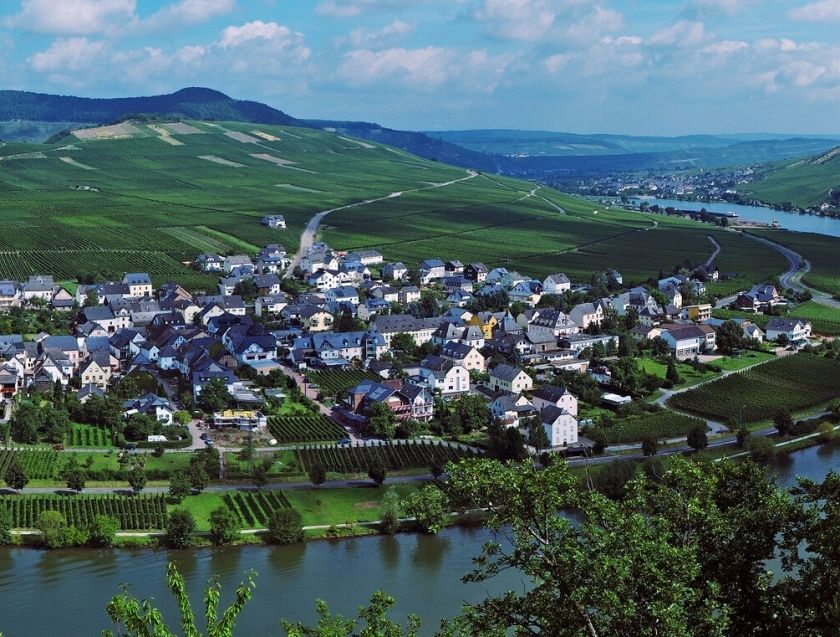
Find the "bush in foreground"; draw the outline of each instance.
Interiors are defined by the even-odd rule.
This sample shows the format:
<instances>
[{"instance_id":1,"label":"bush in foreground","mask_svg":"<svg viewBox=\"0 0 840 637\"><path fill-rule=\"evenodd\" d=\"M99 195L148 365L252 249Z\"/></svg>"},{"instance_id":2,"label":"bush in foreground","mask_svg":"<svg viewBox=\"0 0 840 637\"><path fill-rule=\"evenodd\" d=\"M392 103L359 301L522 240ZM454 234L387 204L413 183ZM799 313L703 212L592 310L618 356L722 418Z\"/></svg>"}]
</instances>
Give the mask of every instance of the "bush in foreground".
<instances>
[{"instance_id":1,"label":"bush in foreground","mask_svg":"<svg viewBox=\"0 0 840 637\"><path fill-rule=\"evenodd\" d=\"M230 509L226 506L220 506L212 511L210 515L210 533L214 544L220 545L229 544L237 540L240 536L241 526L237 515Z\"/></svg>"},{"instance_id":2,"label":"bush in foreground","mask_svg":"<svg viewBox=\"0 0 840 637\"><path fill-rule=\"evenodd\" d=\"M185 509L176 509L168 516L166 540L168 544L173 548L179 549L188 547L193 543L196 532L196 521L192 513Z\"/></svg>"},{"instance_id":3,"label":"bush in foreground","mask_svg":"<svg viewBox=\"0 0 840 637\"><path fill-rule=\"evenodd\" d=\"M297 543L303 541L303 536L302 519L299 513L293 509L285 507L274 511L269 518L268 523L268 539L271 543L285 545Z\"/></svg>"}]
</instances>

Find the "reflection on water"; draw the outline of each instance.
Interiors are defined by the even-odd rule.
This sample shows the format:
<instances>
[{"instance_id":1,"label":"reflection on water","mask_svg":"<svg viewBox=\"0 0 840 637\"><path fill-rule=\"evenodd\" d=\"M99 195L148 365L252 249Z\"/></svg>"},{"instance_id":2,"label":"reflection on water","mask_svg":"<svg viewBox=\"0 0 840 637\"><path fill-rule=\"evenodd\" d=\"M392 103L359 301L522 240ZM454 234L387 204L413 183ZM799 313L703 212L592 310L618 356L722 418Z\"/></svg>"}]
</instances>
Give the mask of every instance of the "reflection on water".
<instances>
[{"instance_id":1,"label":"reflection on water","mask_svg":"<svg viewBox=\"0 0 840 637\"><path fill-rule=\"evenodd\" d=\"M376 589L385 591L397 598L396 617L404 619L409 612L418 612L424 620L425 634L433 634L441 617L455 616L463 603L507 590L523 588L521 577L507 571L492 582L465 585L461 580L491 534L482 528L449 529L437 536L411 535L363 538L333 542L324 541L288 547L250 547L171 552L162 550L120 551L0 549L0 629L6 637L39 637L52 634L64 637L91 637L110 624L103 608L124 582L136 597L153 598L171 624L177 622L177 611L165 587L166 564L173 559L185 575L190 596L200 616L204 586L211 577L218 576L223 586L223 603L228 603L246 571L253 569L258 573L255 595L243 613L238 634L253 637L279 637L279 619L315 621L314 601L317 596L327 601L332 611L352 616L357 606L365 603ZM795 485L797 475L821 481L830 469L840 470L840 441L833 444L805 449L777 459L769 468L783 486ZM33 600L46 612L32 612Z\"/></svg>"}]
</instances>

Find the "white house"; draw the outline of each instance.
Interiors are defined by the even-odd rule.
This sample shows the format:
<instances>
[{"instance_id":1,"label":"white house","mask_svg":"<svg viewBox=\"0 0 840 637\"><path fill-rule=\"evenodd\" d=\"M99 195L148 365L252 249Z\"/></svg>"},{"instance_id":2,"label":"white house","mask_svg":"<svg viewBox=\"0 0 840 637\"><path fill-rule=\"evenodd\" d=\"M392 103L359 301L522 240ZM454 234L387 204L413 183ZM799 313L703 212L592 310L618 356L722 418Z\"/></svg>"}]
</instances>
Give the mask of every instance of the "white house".
<instances>
[{"instance_id":1,"label":"white house","mask_svg":"<svg viewBox=\"0 0 840 637\"><path fill-rule=\"evenodd\" d=\"M505 391L516 394L531 390L533 387L533 381L529 375L522 370L505 364L500 364L490 371L490 376L489 385L495 391Z\"/></svg>"},{"instance_id":2,"label":"white house","mask_svg":"<svg viewBox=\"0 0 840 637\"><path fill-rule=\"evenodd\" d=\"M682 324L667 324L662 326L662 331L660 336L667 344L676 357L680 359L689 358L704 352L714 351L716 347L714 329L706 325Z\"/></svg>"},{"instance_id":3,"label":"white house","mask_svg":"<svg viewBox=\"0 0 840 637\"><path fill-rule=\"evenodd\" d=\"M766 338L769 341L778 341L780 337L786 338L789 343L798 344L807 342L811 335L812 326L809 322L799 319L772 318L768 323L765 330Z\"/></svg>"},{"instance_id":4,"label":"white house","mask_svg":"<svg viewBox=\"0 0 840 637\"><path fill-rule=\"evenodd\" d=\"M556 273L546 277L543 282L543 292L546 294L559 295L571 290L571 283L569 278L563 273Z\"/></svg>"},{"instance_id":5,"label":"white house","mask_svg":"<svg viewBox=\"0 0 840 637\"><path fill-rule=\"evenodd\" d=\"M428 385L430 389L440 391L443 396L467 393L470 388L469 372L466 368L444 357L435 355L429 355L420 364L418 374Z\"/></svg>"},{"instance_id":6,"label":"white house","mask_svg":"<svg viewBox=\"0 0 840 637\"><path fill-rule=\"evenodd\" d=\"M553 385L544 385L535 390L532 396L532 401L536 409L541 410L546 407L551 406L557 407L563 409L574 416L578 416L578 399L565 388Z\"/></svg>"},{"instance_id":7,"label":"white house","mask_svg":"<svg viewBox=\"0 0 840 637\"><path fill-rule=\"evenodd\" d=\"M578 444L578 421L576 417L561 407L550 405L540 409L540 416L543 427L551 447L566 447Z\"/></svg>"}]
</instances>

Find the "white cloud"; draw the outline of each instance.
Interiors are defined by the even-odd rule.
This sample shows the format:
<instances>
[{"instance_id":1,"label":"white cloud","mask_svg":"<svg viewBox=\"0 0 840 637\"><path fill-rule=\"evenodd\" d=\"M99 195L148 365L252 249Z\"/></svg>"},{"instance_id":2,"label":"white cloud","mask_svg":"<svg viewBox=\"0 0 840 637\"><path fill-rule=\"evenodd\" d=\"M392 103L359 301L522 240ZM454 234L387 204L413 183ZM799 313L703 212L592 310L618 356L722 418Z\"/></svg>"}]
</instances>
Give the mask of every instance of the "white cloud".
<instances>
[{"instance_id":1,"label":"white cloud","mask_svg":"<svg viewBox=\"0 0 840 637\"><path fill-rule=\"evenodd\" d=\"M355 48L370 48L387 44L392 43L411 33L416 27L416 23L399 20L395 20L383 28L376 30L361 28L357 28L350 32L348 36L337 40L337 44L341 45L348 44Z\"/></svg>"},{"instance_id":2,"label":"white cloud","mask_svg":"<svg viewBox=\"0 0 840 637\"><path fill-rule=\"evenodd\" d=\"M234 0L182 0L163 8L141 22L142 27L154 29L186 25L200 24L217 16L226 14L234 8Z\"/></svg>"},{"instance_id":3,"label":"white cloud","mask_svg":"<svg viewBox=\"0 0 840 637\"><path fill-rule=\"evenodd\" d=\"M647 41L649 44L668 47L695 47L703 43L705 39L705 32L704 23L697 21L682 20L653 34Z\"/></svg>"},{"instance_id":4,"label":"white cloud","mask_svg":"<svg viewBox=\"0 0 840 637\"><path fill-rule=\"evenodd\" d=\"M807 4L790 12L791 17L798 20L811 21L829 21L840 20L840 0L817 0L819 1Z\"/></svg>"},{"instance_id":5,"label":"white cloud","mask_svg":"<svg viewBox=\"0 0 840 637\"><path fill-rule=\"evenodd\" d=\"M703 14L720 13L728 15L733 15L753 4L754 0L694 0L693 5L697 9Z\"/></svg>"},{"instance_id":6,"label":"white cloud","mask_svg":"<svg viewBox=\"0 0 840 637\"><path fill-rule=\"evenodd\" d=\"M351 17L371 13L396 10L415 7L420 4L431 0L325 0L316 5L316 12L320 14L335 17Z\"/></svg>"},{"instance_id":7,"label":"white cloud","mask_svg":"<svg viewBox=\"0 0 840 637\"><path fill-rule=\"evenodd\" d=\"M550 56L543 61L543 64L546 70L551 74L555 74L564 69L573 58L572 54L564 53L562 54L557 54Z\"/></svg>"},{"instance_id":8,"label":"white cloud","mask_svg":"<svg viewBox=\"0 0 840 637\"><path fill-rule=\"evenodd\" d=\"M9 26L39 33L61 35L88 35L112 31L131 20L134 15L136 7L136 0L23 0L20 12L6 21Z\"/></svg>"},{"instance_id":9,"label":"white cloud","mask_svg":"<svg viewBox=\"0 0 840 637\"><path fill-rule=\"evenodd\" d=\"M703 53L719 56L727 56L742 51L749 48L749 43L742 41L722 40L708 45L702 49Z\"/></svg>"},{"instance_id":10,"label":"white cloud","mask_svg":"<svg viewBox=\"0 0 840 637\"><path fill-rule=\"evenodd\" d=\"M292 31L288 27L272 22L267 23L258 20L238 26L229 26L223 30L218 41L218 46L224 49L239 47L247 43L257 42L270 44L272 48L292 50L296 51L299 56L305 59L309 56L310 52L303 44L303 35Z\"/></svg>"},{"instance_id":11,"label":"white cloud","mask_svg":"<svg viewBox=\"0 0 840 637\"><path fill-rule=\"evenodd\" d=\"M87 70L99 62L102 55L107 49L107 45L100 41L90 41L86 38L68 38L54 41L47 50L35 54L29 60L30 66L36 71L44 73L52 73L70 71L78 72Z\"/></svg>"}]
</instances>

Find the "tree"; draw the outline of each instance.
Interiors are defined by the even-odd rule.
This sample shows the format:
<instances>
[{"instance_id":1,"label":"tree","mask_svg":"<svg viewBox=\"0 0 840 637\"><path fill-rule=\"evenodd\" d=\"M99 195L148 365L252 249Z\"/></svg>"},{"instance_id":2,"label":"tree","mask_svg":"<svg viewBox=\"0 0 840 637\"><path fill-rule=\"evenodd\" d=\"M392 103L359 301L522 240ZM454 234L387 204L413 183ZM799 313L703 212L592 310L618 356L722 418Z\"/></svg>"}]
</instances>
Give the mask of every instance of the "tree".
<instances>
[{"instance_id":1,"label":"tree","mask_svg":"<svg viewBox=\"0 0 840 637\"><path fill-rule=\"evenodd\" d=\"M592 452L596 455L600 455L604 452L608 444L608 437L606 432L602 427L598 427L592 434L591 438L593 442Z\"/></svg>"},{"instance_id":2,"label":"tree","mask_svg":"<svg viewBox=\"0 0 840 637\"><path fill-rule=\"evenodd\" d=\"M269 472L273 464L273 458L266 458L252 465L250 474L251 476L251 480L258 489L260 489L267 484Z\"/></svg>"},{"instance_id":3,"label":"tree","mask_svg":"<svg viewBox=\"0 0 840 637\"><path fill-rule=\"evenodd\" d=\"M13 519L11 513L6 505L0 503L0 545L7 545L11 543L12 539L11 530L13 526Z\"/></svg>"},{"instance_id":4,"label":"tree","mask_svg":"<svg viewBox=\"0 0 840 637\"><path fill-rule=\"evenodd\" d=\"M312 484L317 486L323 484L326 479L326 470L324 466L320 463L316 462L311 465L308 473L310 480Z\"/></svg>"},{"instance_id":5,"label":"tree","mask_svg":"<svg viewBox=\"0 0 840 637\"><path fill-rule=\"evenodd\" d=\"M705 424L698 424L690 429L687 435L687 443L693 450L698 451L703 449L708 446L707 428Z\"/></svg>"},{"instance_id":6,"label":"tree","mask_svg":"<svg viewBox=\"0 0 840 637\"><path fill-rule=\"evenodd\" d=\"M76 466L68 469L65 473L65 480L67 488L74 491L79 492L83 491L85 487L87 477L85 472L80 468Z\"/></svg>"},{"instance_id":7,"label":"tree","mask_svg":"<svg viewBox=\"0 0 840 637\"><path fill-rule=\"evenodd\" d=\"M378 590L371 597L369 605L358 609L359 621L330 613L327 604L320 600L315 601L318 618L317 626L312 627L306 626L301 623L285 621L281 622L288 637L418 637L421 623L417 615L409 615L407 623L404 627L389 619L387 613L395 605L395 599Z\"/></svg>"},{"instance_id":8,"label":"tree","mask_svg":"<svg viewBox=\"0 0 840 637\"><path fill-rule=\"evenodd\" d=\"M378 487L383 484L387 476L387 471L384 465L380 459L377 456L370 464L368 468L368 476L374 483Z\"/></svg>"},{"instance_id":9,"label":"tree","mask_svg":"<svg viewBox=\"0 0 840 637\"><path fill-rule=\"evenodd\" d=\"M191 490L190 478L184 470L177 470L172 472L170 477L169 492L168 494L170 499L179 504L185 497L190 496Z\"/></svg>"},{"instance_id":10,"label":"tree","mask_svg":"<svg viewBox=\"0 0 840 637\"><path fill-rule=\"evenodd\" d=\"M24 403L16 408L11 419L10 428L11 437L13 441L26 444L35 444L38 440L38 430L40 423L40 411L34 404L28 403Z\"/></svg>"},{"instance_id":11,"label":"tree","mask_svg":"<svg viewBox=\"0 0 840 637\"><path fill-rule=\"evenodd\" d=\"M303 534L302 519L299 513L293 509L288 507L284 507L275 510L270 516L268 522L268 532L267 536L270 542L277 544L293 544L303 541Z\"/></svg>"},{"instance_id":12,"label":"tree","mask_svg":"<svg viewBox=\"0 0 840 637\"><path fill-rule=\"evenodd\" d=\"M112 547L115 541L116 535L120 528L119 520L116 517L104 515L96 515L89 524L87 529L89 541L93 546L104 547Z\"/></svg>"},{"instance_id":13,"label":"tree","mask_svg":"<svg viewBox=\"0 0 840 637\"><path fill-rule=\"evenodd\" d=\"M232 398L223 379L219 378L215 378L202 387L198 399L198 406L206 413L213 413L223 410L230 402Z\"/></svg>"},{"instance_id":14,"label":"tree","mask_svg":"<svg viewBox=\"0 0 840 637\"><path fill-rule=\"evenodd\" d=\"M412 493L405 502L405 510L408 515L414 517L422 530L427 533L435 534L444 528L449 518L448 500L443 491L435 485L426 485L419 491Z\"/></svg>"},{"instance_id":15,"label":"tree","mask_svg":"<svg viewBox=\"0 0 840 637\"><path fill-rule=\"evenodd\" d=\"M658 336L651 340L651 350L654 357L661 358L670 355L670 348L668 344L664 339Z\"/></svg>"},{"instance_id":16,"label":"tree","mask_svg":"<svg viewBox=\"0 0 840 637\"><path fill-rule=\"evenodd\" d=\"M632 462L615 461L606 464L593 478L592 481L594 487L609 498L616 501L624 500L626 493L626 486L636 474L636 465Z\"/></svg>"},{"instance_id":17,"label":"tree","mask_svg":"<svg viewBox=\"0 0 840 637\"><path fill-rule=\"evenodd\" d=\"M241 527L238 516L231 509L224 505L220 505L210 513L210 532L213 543L217 545L229 544L239 539Z\"/></svg>"},{"instance_id":18,"label":"tree","mask_svg":"<svg viewBox=\"0 0 840 637\"><path fill-rule=\"evenodd\" d=\"M656 455L658 448L658 444L657 440L653 437L648 435L643 438L641 442L641 449L644 456L650 457Z\"/></svg>"},{"instance_id":19,"label":"tree","mask_svg":"<svg viewBox=\"0 0 840 637\"><path fill-rule=\"evenodd\" d=\"M718 350L725 354L731 354L744 348L745 340L742 329L738 324L731 320L722 322L716 331L716 338L715 340Z\"/></svg>"},{"instance_id":20,"label":"tree","mask_svg":"<svg viewBox=\"0 0 840 637\"><path fill-rule=\"evenodd\" d=\"M134 466L132 470L128 474L128 483L135 495L140 494L146 485L147 479L146 473L142 465L139 464Z\"/></svg>"},{"instance_id":21,"label":"tree","mask_svg":"<svg viewBox=\"0 0 840 637\"><path fill-rule=\"evenodd\" d=\"M776 412L773 419L775 428L776 428L780 436L784 437L790 434L793 426L793 420L789 411L781 409Z\"/></svg>"},{"instance_id":22,"label":"tree","mask_svg":"<svg viewBox=\"0 0 840 637\"><path fill-rule=\"evenodd\" d=\"M484 428L490 422L491 416L487 403L481 396L475 395L468 395L460 398L455 404L454 410L460 424L460 430L464 433L469 433Z\"/></svg>"},{"instance_id":23,"label":"tree","mask_svg":"<svg viewBox=\"0 0 840 637\"><path fill-rule=\"evenodd\" d=\"M417 346L413 336L407 333L399 332L391 338L390 346L392 351L398 354L402 353L403 354L410 357L414 355Z\"/></svg>"},{"instance_id":24,"label":"tree","mask_svg":"<svg viewBox=\"0 0 840 637\"><path fill-rule=\"evenodd\" d=\"M736 439L737 445L741 448L745 448L749 442L751 435L749 430L744 426L740 426L737 432Z\"/></svg>"},{"instance_id":25,"label":"tree","mask_svg":"<svg viewBox=\"0 0 840 637\"><path fill-rule=\"evenodd\" d=\"M66 548L83 544L88 540L86 534L73 526L68 526L63 515L57 511L48 510L41 513L35 521L35 528L41 532L44 545L48 548Z\"/></svg>"},{"instance_id":26,"label":"tree","mask_svg":"<svg viewBox=\"0 0 840 637\"><path fill-rule=\"evenodd\" d=\"M192 489L199 493L203 491L209 484L210 478L207 472L202 464L196 463L190 468L189 477L189 482Z\"/></svg>"},{"instance_id":27,"label":"tree","mask_svg":"<svg viewBox=\"0 0 840 637\"><path fill-rule=\"evenodd\" d=\"M196 521L191 511L184 509L176 509L169 514L166 531L166 538L167 542L172 548L181 549L189 547L193 542L197 528Z\"/></svg>"},{"instance_id":28,"label":"tree","mask_svg":"<svg viewBox=\"0 0 840 637\"><path fill-rule=\"evenodd\" d=\"M389 439L393 438L395 431L395 419L393 411L384 403L375 401L370 404L368 418L368 428L371 434L384 439Z\"/></svg>"},{"instance_id":29,"label":"tree","mask_svg":"<svg viewBox=\"0 0 840 637\"><path fill-rule=\"evenodd\" d=\"M679 373L677 369L675 360L673 357L669 357L667 363L666 380L670 382L672 386L678 385L682 380Z\"/></svg>"},{"instance_id":30,"label":"tree","mask_svg":"<svg viewBox=\"0 0 840 637\"><path fill-rule=\"evenodd\" d=\"M116 635L130 637L173 637L177 633L167 627L161 613L147 602L131 597L126 588L108 603L106 610L112 622L118 626ZM205 610L204 615L207 622L206 637L233 637L233 632L240 613L252 596L254 587L254 575L252 571L236 590L233 602L222 614L221 620L218 616L221 587L218 579L212 580L204 594ZM200 636L184 580L174 563L169 563L167 571L167 586L175 598L181 619L178 634L189 635L193 637ZM114 632L105 630L102 637L116 637Z\"/></svg>"},{"instance_id":31,"label":"tree","mask_svg":"<svg viewBox=\"0 0 840 637\"><path fill-rule=\"evenodd\" d=\"M541 418L538 416L533 416L528 419L527 426L528 442L538 452L551 446L551 444Z\"/></svg>"},{"instance_id":32,"label":"tree","mask_svg":"<svg viewBox=\"0 0 840 637\"><path fill-rule=\"evenodd\" d=\"M437 457L434 457L431 462L429 469L433 477L437 480L444 474L445 468L441 462Z\"/></svg>"},{"instance_id":33,"label":"tree","mask_svg":"<svg viewBox=\"0 0 840 637\"><path fill-rule=\"evenodd\" d=\"M389 487L383 495L380 506L381 529L387 534L392 535L396 532L399 526L400 512L400 498L398 493L393 487Z\"/></svg>"},{"instance_id":34,"label":"tree","mask_svg":"<svg viewBox=\"0 0 840 637\"><path fill-rule=\"evenodd\" d=\"M817 429L818 435L818 440L822 443L826 443L831 441L836 438L836 431L832 423L828 422L823 422L818 425Z\"/></svg>"},{"instance_id":35,"label":"tree","mask_svg":"<svg viewBox=\"0 0 840 637\"><path fill-rule=\"evenodd\" d=\"M765 437L757 436L750 436L747 446L751 456L754 460L764 462L772 459L775 455L775 447L772 441Z\"/></svg>"},{"instance_id":36,"label":"tree","mask_svg":"<svg viewBox=\"0 0 840 637\"><path fill-rule=\"evenodd\" d=\"M17 491L19 491L24 488L29 481L29 479L25 471L18 461L14 456L7 466L5 470L3 478L8 487Z\"/></svg>"}]
</instances>

